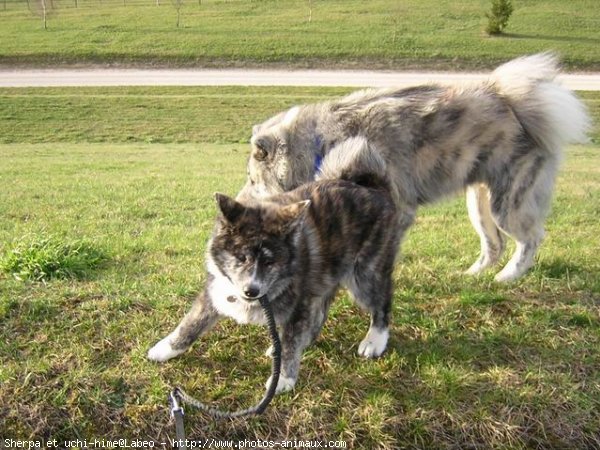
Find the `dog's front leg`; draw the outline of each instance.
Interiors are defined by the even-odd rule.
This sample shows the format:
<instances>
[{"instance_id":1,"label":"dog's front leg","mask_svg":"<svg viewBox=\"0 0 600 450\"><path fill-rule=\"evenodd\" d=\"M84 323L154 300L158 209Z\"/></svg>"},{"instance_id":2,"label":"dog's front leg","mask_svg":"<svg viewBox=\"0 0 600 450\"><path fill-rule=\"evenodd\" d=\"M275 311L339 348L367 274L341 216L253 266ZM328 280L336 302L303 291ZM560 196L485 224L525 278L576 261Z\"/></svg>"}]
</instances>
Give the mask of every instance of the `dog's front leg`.
<instances>
[{"instance_id":1,"label":"dog's front leg","mask_svg":"<svg viewBox=\"0 0 600 450\"><path fill-rule=\"evenodd\" d=\"M217 322L220 316L213 307L209 294L208 284L207 287L197 298L194 302L191 309L184 317L175 330L156 344L149 350L147 355L149 359L159 362L163 362L177 356L186 351L197 338L211 329L213 325Z\"/></svg>"},{"instance_id":2,"label":"dog's front leg","mask_svg":"<svg viewBox=\"0 0 600 450\"><path fill-rule=\"evenodd\" d=\"M302 345L303 341L301 336L296 336L291 332L291 328L286 326L280 334L281 344L281 370L276 390L276 394L278 394L292 390L295 386L297 380L302 353L307 344ZM271 382L270 376L265 386L268 388Z\"/></svg>"},{"instance_id":3,"label":"dog's front leg","mask_svg":"<svg viewBox=\"0 0 600 450\"><path fill-rule=\"evenodd\" d=\"M304 349L310 345L318 336L325 320L330 301L333 295L325 296L328 301L320 301L316 300L298 308L289 321L282 325L279 334L281 341L281 373L277 387L276 393L279 394L293 389L298 378L298 373L300 369L300 363ZM271 377L267 382L267 389L271 381Z\"/></svg>"}]
</instances>

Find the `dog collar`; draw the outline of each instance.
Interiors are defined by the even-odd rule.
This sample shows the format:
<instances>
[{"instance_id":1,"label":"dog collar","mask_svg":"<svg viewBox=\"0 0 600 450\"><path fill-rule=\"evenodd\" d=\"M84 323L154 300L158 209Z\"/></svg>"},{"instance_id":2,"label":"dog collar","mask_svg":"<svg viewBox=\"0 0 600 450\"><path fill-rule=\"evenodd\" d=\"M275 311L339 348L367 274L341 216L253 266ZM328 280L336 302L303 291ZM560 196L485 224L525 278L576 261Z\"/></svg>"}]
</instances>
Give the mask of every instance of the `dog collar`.
<instances>
[{"instance_id":1,"label":"dog collar","mask_svg":"<svg viewBox=\"0 0 600 450\"><path fill-rule=\"evenodd\" d=\"M315 156L314 165L314 170L315 174L319 173L321 168L322 160L323 159L321 155L320 154L316 154Z\"/></svg>"},{"instance_id":2,"label":"dog collar","mask_svg":"<svg viewBox=\"0 0 600 450\"><path fill-rule=\"evenodd\" d=\"M320 171L323 158L324 157L320 154L323 153L323 145L321 136L317 135L315 138L315 148L317 149L317 153L315 153L314 164L314 173L316 174Z\"/></svg>"}]
</instances>

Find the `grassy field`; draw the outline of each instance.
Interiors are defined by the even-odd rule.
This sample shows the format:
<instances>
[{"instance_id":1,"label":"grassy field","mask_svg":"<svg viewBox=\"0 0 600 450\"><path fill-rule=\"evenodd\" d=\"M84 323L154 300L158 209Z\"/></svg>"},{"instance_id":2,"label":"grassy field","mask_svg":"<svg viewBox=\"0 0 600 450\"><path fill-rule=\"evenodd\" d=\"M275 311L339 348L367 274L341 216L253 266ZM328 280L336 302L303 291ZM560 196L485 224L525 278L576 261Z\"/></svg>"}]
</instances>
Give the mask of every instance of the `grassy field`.
<instances>
[{"instance_id":1,"label":"grassy field","mask_svg":"<svg viewBox=\"0 0 600 450\"><path fill-rule=\"evenodd\" d=\"M166 393L177 384L199 397L231 409L251 404L259 398L269 373L269 360L262 355L268 339L263 329L224 322L183 356L161 366L145 360L146 350L175 326L204 282L203 255L215 214L213 191L234 194L244 182L248 131L253 123L298 101L316 101L342 91L311 88L118 88L110 89L0 89L0 267L0 394L0 438L75 439L151 438L160 442L175 435L166 404ZM296 391L276 398L264 417L216 423L191 409L186 410L187 431L194 439L311 439L343 441L351 448L555 449L600 447L600 164L599 132L594 128L595 143L569 148L559 180L553 211L547 222L547 236L534 269L520 282L506 286L494 283L492 273L473 279L460 274L478 255L478 239L469 224L463 198L424 208L405 242L402 259L396 268L392 334L389 350L380 360L364 361L355 354L369 320L341 293L318 343L306 352ZM600 113L600 94L584 93L594 117Z\"/></svg>"},{"instance_id":2,"label":"grassy field","mask_svg":"<svg viewBox=\"0 0 600 450\"><path fill-rule=\"evenodd\" d=\"M547 50L554 50L564 55L565 65L571 69L600 69L598 56L600 16L597 0L541 0L516 2L505 36L489 38L483 31L490 6L490 0L371 0L367 2L360 0L275 0L183 1L181 9L181 27L176 27L177 13L170 0L44 0L49 7L48 29L44 31L37 6L41 0L4 0L0 5L0 64L139 64L189 66L264 66L270 64L319 67L438 68L466 69L489 68L512 57Z\"/></svg>"},{"instance_id":3,"label":"grassy field","mask_svg":"<svg viewBox=\"0 0 600 450\"><path fill-rule=\"evenodd\" d=\"M0 88L0 143L88 142L93 143L179 143L200 142L223 143L245 143L249 141L252 125L263 121L266 117L300 103L316 102L351 92L351 88L285 87L122 87L103 88ZM600 124L600 95L596 92L580 92L581 96L589 107L593 123ZM596 124L590 135L593 144L600 144L600 127Z\"/></svg>"},{"instance_id":4,"label":"grassy field","mask_svg":"<svg viewBox=\"0 0 600 450\"><path fill-rule=\"evenodd\" d=\"M148 89L144 87L111 88L80 88L76 89L52 88L0 89L0 142L6 143L71 142L112 142L183 143L187 142L244 143L249 141L252 125L261 122L271 115L295 104L321 101L331 96L350 92L350 89L269 87L161 87Z\"/></svg>"}]
</instances>

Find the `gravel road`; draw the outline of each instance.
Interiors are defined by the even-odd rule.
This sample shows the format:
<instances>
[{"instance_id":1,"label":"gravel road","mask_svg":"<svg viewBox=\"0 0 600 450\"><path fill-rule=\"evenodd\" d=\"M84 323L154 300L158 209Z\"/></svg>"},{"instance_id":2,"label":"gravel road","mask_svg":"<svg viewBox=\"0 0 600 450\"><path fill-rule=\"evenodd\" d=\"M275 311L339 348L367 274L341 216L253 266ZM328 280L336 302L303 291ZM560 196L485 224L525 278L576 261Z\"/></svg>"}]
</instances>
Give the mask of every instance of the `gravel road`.
<instances>
[{"instance_id":1,"label":"gravel road","mask_svg":"<svg viewBox=\"0 0 600 450\"><path fill-rule=\"evenodd\" d=\"M177 69L172 70L154 69L42 69L26 70L0 69L0 87L89 86L216 86L220 85L239 86L328 86L373 87L394 86L401 87L431 82L448 82L486 79L486 73L448 72L402 72L380 71L360 71L344 70L340 71L314 70L255 70L235 69L231 70ZM575 90L600 90L600 73L581 73L579 74L561 74L558 79L566 86Z\"/></svg>"}]
</instances>

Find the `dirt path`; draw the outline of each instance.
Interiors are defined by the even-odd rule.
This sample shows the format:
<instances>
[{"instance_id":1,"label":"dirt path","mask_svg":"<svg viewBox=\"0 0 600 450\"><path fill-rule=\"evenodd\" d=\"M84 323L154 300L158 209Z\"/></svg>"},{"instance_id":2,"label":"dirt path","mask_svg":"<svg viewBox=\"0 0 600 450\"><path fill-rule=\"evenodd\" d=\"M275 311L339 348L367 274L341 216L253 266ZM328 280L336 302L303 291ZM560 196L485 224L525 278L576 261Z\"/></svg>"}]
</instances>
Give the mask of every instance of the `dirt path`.
<instances>
[{"instance_id":1,"label":"dirt path","mask_svg":"<svg viewBox=\"0 0 600 450\"><path fill-rule=\"evenodd\" d=\"M0 69L0 87L86 86L215 86L220 85L277 86L339 86L360 87L405 86L425 83L433 81L444 82L478 80L487 78L485 73L415 72L301 70L253 70L237 69L233 70L185 69L173 70L147 69L56 69L22 70ZM575 90L600 90L600 73L563 74L559 78L564 85Z\"/></svg>"}]
</instances>

